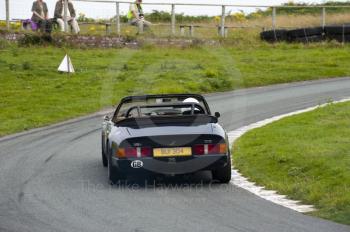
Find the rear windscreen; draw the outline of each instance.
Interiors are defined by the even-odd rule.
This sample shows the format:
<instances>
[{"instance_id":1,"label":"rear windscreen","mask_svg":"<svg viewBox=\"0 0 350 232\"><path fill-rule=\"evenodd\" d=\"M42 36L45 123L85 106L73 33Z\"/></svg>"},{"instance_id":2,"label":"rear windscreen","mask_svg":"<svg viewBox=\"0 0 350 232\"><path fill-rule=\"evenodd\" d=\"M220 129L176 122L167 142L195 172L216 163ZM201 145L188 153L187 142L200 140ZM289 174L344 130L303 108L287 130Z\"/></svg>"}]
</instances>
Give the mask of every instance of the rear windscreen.
<instances>
[{"instance_id":1,"label":"rear windscreen","mask_svg":"<svg viewBox=\"0 0 350 232\"><path fill-rule=\"evenodd\" d=\"M127 117L150 116L164 116L171 115L173 116L190 114L192 102L199 105L195 107L195 113L201 113L205 114L208 113L203 100L199 99L190 98L182 97L166 97L160 98L136 99L126 103L122 104L117 115L117 119L122 119ZM178 106L176 106L173 104L182 104ZM174 106L165 106L167 105L174 105ZM151 106L153 107L146 107Z\"/></svg>"},{"instance_id":2,"label":"rear windscreen","mask_svg":"<svg viewBox=\"0 0 350 232\"><path fill-rule=\"evenodd\" d=\"M192 104L187 104L189 105L177 105L173 106L165 105L153 106L149 107L145 106L133 107L128 111L124 115L124 116L131 117L139 117L160 116L179 116L183 115L200 114L205 114L203 107L198 106L194 106L192 110Z\"/></svg>"}]
</instances>

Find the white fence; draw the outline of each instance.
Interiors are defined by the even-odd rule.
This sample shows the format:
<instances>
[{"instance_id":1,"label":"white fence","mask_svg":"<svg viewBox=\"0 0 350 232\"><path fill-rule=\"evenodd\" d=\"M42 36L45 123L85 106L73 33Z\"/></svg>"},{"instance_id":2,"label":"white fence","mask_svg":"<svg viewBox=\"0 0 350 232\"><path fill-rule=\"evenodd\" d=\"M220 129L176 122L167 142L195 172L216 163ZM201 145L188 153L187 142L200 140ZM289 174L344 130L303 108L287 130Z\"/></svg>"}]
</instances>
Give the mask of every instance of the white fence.
<instances>
[{"instance_id":1,"label":"white fence","mask_svg":"<svg viewBox=\"0 0 350 232\"><path fill-rule=\"evenodd\" d=\"M169 6L171 10L171 21L169 25L171 35L175 35L176 31L176 13L177 7L181 6L196 7L212 7L221 8L221 13L219 26L219 34L223 37L227 36L226 35L225 19L227 15L227 9L230 8L272 8L271 19L271 28L276 30L277 24L277 9L284 8L318 8L320 11L320 25L324 27L326 25L326 21L327 9L332 8L350 8L350 6L331 6L327 5L323 6L280 6L258 5L243 5L227 4L225 5L215 4L187 3L143 3L143 5L164 6ZM120 22L121 14L121 5L126 4L130 4L130 1L96 0L72 0L76 2L95 3L106 3L113 4L115 8L115 12L116 18L115 25L117 34L121 34L121 20ZM10 29L10 9L9 0L5 0L6 24L8 29ZM65 15L67 15L68 4L68 0L65 0ZM67 20L65 20L65 29L68 30Z\"/></svg>"}]
</instances>

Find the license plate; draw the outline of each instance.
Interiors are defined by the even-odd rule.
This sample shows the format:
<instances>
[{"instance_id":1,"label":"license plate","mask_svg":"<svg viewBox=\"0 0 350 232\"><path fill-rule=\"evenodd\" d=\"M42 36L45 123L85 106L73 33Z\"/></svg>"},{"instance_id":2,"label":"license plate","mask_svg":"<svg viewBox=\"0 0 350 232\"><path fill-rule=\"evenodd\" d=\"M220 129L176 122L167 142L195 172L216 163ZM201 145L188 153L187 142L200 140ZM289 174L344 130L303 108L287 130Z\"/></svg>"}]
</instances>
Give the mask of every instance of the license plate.
<instances>
[{"instance_id":1,"label":"license plate","mask_svg":"<svg viewBox=\"0 0 350 232\"><path fill-rule=\"evenodd\" d=\"M191 147L178 147L176 148L159 148L153 149L154 158L155 157L177 157L186 156L190 156L192 155L192 151Z\"/></svg>"}]
</instances>

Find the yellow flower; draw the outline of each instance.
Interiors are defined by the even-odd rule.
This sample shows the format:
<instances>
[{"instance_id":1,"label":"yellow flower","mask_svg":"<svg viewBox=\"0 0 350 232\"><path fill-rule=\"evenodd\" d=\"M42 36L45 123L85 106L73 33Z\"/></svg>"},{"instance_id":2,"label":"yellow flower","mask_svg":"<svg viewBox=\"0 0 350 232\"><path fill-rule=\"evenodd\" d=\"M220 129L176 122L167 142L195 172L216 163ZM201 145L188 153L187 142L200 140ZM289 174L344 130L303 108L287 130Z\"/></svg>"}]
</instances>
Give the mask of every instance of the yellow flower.
<instances>
[{"instance_id":1,"label":"yellow flower","mask_svg":"<svg viewBox=\"0 0 350 232\"><path fill-rule=\"evenodd\" d=\"M254 18L262 18L262 14L259 12L255 12L251 14L251 17Z\"/></svg>"},{"instance_id":2,"label":"yellow flower","mask_svg":"<svg viewBox=\"0 0 350 232\"><path fill-rule=\"evenodd\" d=\"M214 18L215 22L220 22L221 21L221 17L219 16L215 16Z\"/></svg>"},{"instance_id":3,"label":"yellow flower","mask_svg":"<svg viewBox=\"0 0 350 232\"><path fill-rule=\"evenodd\" d=\"M237 12L239 13L235 13L230 16L234 19L233 20L240 22L242 22L246 20L245 16L243 12Z\"/></svg>"},{"instance_id":4,"label":"yellow flower","mask_svg":"<svg viewBox=\"0 0 350 232\"><path fill-rule=\"evenodd\" d=\"M12 29L16 29L20 28L21 24L20 22L10 22L10 26ZM6 23L5 24L6 26Z\"/></svg>"}]
</instances>

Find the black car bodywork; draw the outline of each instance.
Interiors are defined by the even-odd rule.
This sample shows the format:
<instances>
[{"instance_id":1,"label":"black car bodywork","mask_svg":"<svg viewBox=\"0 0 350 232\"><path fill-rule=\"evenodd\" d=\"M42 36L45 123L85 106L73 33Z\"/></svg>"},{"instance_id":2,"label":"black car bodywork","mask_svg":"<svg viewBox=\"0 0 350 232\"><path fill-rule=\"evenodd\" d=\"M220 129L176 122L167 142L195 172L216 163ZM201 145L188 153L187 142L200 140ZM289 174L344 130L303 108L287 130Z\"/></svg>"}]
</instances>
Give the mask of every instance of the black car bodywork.
<instances>
[{"instance_id":1,"label":"black car bodywork","mask_svg":"<svg viewBox=\"0 0 350 232\"><path fill-rule=\"evenodd\" d=\"M113 184L118 180L124 179L129 175L140 174L144 172L169 175L189 174L204 170L212 170L213 178L223 183L228 183L231 178L231 160L227 136L224 130L218 123L219 112L212 116L209 107L203 96L192 94L168 94L166 95L152 95L127 97L122 99L115 112L111 118L105 117L102 130L102 157L103 165L107 167L109 179ZM191 101L186 101L186 99L196 99Z\"/></svg>"}]
</instances>

